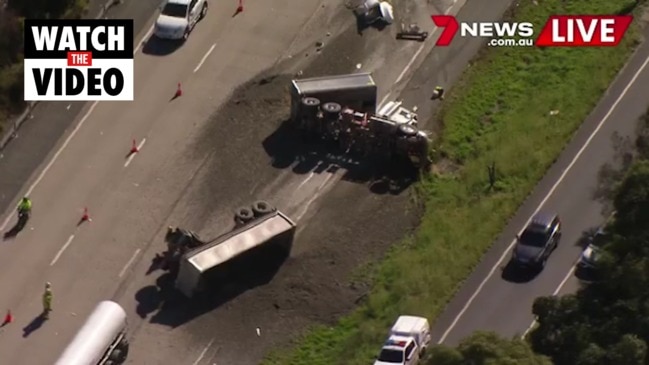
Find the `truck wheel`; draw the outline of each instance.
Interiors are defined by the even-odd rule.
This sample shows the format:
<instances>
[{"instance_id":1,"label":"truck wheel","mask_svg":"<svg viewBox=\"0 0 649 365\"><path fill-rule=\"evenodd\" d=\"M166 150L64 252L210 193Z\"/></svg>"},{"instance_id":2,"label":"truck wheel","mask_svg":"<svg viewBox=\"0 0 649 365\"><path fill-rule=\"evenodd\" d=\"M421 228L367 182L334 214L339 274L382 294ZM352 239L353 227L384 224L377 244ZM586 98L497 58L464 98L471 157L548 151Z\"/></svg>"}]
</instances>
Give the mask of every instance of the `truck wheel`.
<instances>
[{"instance_id":1,"label":"truck wheel","mask_svg":"<svg viewBox=\"0 0 649 365\"><path fill-rule=\"evenodd\" d=\"M235 211L235 221L236 221L240 223L247 223L251 221L254 217L254 213L253 212L250 208L246 207L241 207Z\"/></svg>"},{"instance_id":2,"label":"truck wheel","mask_svg":"<svg viewBox=\"0 0 649 365\"><path fill-rule=\"evenodd\" d=\"M109 359L114 362L118 364L123 362L125 359L124 353L119 349L115 349L109 356Z\"/></svg>"},{"instance_id":3,"label":"truck wheel","mask_svg":"<svg viewBox=\"0 0 649 365\"><path fill-rule=\"evenodd\" d=\"M329 103L325 103L321 108L323 112L325 119L330 120L337 120L340 118L340 114L342 110L342 108L340 104L331 102Z\"/></svg>"},{"instance_id":4,"label":"truck wheel","mask_svg":"<svg viewBox=\"0 0 649 365\"><path fill-rule=\"evenodd\" d=\"M258 201L252 204L252 210L255 216L258 217L268 214L274 211L275 209L271 204L265 201Z\"/></svg>"},{"instance_id":5,"label":"truck wheel","mask_svg":"<svg viewBox=\"0 0 649 365\"><path fill-rule=\"evenodd\" d=\"M332 102L328 102L330 103L326 103L322 106L322 110L327 113L329 113L336 114L341 112L342 108L340 104Z\"/></svg>"},{"instance_id":6,"label":"truck wheel","mask_svg":"<svg viewBox=\"0 0 649 365\"><path fill-rule=\"evenodd\" d=\"M399 134L401 135L411 137L409 136L414 136L417 134L417 130L413 127L405 124L402 124L398 129Z\"/></svg>"},{"instance_id":7,"label":"truck wheel","mask_svg":"<svg viewBox=\"0 0 649 365\"><path fill-rule=\"evenodd\" d=\"M319 99L312 97L306 97L302 99L302 104L307 107L319 107L320 105L321 104Z\"/></svg>"}]
</instances>

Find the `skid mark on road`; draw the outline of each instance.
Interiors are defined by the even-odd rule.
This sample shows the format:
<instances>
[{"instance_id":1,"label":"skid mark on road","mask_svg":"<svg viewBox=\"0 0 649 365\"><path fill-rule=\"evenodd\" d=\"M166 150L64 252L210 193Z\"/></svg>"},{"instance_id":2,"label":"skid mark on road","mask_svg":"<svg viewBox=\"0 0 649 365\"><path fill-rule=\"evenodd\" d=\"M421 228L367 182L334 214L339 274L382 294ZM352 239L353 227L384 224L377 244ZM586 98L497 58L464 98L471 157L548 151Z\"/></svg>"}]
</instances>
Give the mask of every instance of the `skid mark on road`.
<instances>
[{"instance_id":1,"label":"skid mark on road","mask_svg":"<svg viewBox=\"0 0 649 365\"><path fill-rule=\"evenodd\" d=\"M53 260L51 261L50 266L53 266L59 259L63 253L72 242L75 236L73 235L71 235L66 242L57 253Z\"/></svg>"},{"instance_id":2,"label":"skid mark on road","mask_svg":"<svg viewBox=\"0 0 649 365\"><path fill-rule=\"evenodd\" d=\"M324 189L328 182L336 175L333 174L329 174L323 181L314 193L312 197L304 204L304 208L296 218L298 222L307 212L309 208L315 201L317 199L321 196Z\"/></svg>"},{"instance_id":3,"label":"skid mark on road","mask_svg":"<svg viewBox=\"0 0 649 365\"><path fill-rule=\"evenodd\" d=\"M608 111L588 137L587 139L555 182L534 211L523 225L519 232L520 235L525 227L529 224L533 216L540 211L562 182L597 134L610 117L614 111L649 63L648 57L639 68L620 94ZM504 251L490 271L467 301L450 325L446 330L438 342L438 344L443 343L452 330L453 330L459 321L481 292L486 284L493 276L496 271L502 264L517 241L514 239ZM565 285L566 278L561 286Z\"/></svg>"}]
</instances>

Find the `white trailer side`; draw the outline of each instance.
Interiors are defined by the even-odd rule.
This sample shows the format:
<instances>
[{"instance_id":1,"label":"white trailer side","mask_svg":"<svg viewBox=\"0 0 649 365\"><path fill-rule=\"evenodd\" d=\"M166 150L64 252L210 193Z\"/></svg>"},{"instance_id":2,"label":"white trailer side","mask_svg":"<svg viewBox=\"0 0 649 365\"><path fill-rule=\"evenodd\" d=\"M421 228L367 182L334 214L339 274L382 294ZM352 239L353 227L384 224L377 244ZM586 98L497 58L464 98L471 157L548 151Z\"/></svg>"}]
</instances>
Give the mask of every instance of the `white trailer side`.
<instances>
[{"instance_id":1,"label":"white trailer side","mask_svg":"<svg viewBox=\"0 0 649 365\"><path fill-rule=\"evenodd\" d=\"M216 276L221 280L228 280L228 274L237 270L248 270L252 268L237 267L234 271L232 267L237 265L236 260L255 253L261 249L266 248L276 249L287 256L290 251L296 224L289 218L278 210L266 216L261 217L250 223L218 238L212 242L187 253L181 259L175 287L184 295L191 298L200 287L208 272L212 278Z\"/></svg>"}]
</instances>

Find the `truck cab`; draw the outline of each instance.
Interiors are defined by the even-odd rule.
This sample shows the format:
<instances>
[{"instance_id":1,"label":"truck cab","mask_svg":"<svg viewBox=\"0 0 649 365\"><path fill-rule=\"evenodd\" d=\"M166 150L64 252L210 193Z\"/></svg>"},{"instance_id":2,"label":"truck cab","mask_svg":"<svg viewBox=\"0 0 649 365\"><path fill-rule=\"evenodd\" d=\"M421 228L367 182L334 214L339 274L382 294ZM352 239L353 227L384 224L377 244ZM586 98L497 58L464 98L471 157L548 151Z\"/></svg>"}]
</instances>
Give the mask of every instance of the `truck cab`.
<instances>
[{"instance_id":1,"label":"truck cab","mask_svg":"<svg viewBox=\"0 0 649 365\"><path fill-rule=\"evenodd\" d=\"M427 319L422 317L408 316L400 316L393 326L388 337L374 363L374 365L413 365L418 364L431 339L430 332L430 326Z\"/></svg>"}]
</instances>

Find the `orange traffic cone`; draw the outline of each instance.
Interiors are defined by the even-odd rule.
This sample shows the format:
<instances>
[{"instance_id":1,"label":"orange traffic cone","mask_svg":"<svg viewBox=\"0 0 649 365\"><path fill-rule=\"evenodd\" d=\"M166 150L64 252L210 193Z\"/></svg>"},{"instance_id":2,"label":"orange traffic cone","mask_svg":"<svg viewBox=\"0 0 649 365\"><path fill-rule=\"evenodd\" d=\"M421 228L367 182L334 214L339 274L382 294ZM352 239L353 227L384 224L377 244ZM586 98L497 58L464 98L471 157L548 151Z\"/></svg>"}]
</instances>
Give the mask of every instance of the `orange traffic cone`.
<instances>
[{"instance_id":1,"label":"orange traffic cone","mask_svg":"<svg viewBox=\"0 0 649 365\"><path fill-rule=\"evenodd\" d=\"M130 154L134 154L139 152L139 147L138 149L137 143L135 139L133 139L132 143L132 147L130 151Z\"/></svg>"},{"instance_id":2,"label":"orange traffic cone","mask_svg":"<svg viewBox=\"0 0 649 365\"><path fill-rule=\"evenodd\" d=\"M4 326L13 322L13 315L12 315L10 310L8 310L3 322L1 326Z\"/></svg>"},{"instance_id":3,"label":"orange traffic cone","mask_svg":"<svg viewBox=\"0 0 649 365\"><path fill-rule=\"evenodd\" d=\"M175 94L175 97L179 97L182 96L182 92L181 83L179 82L177 86L177 90Z\"/></svg>"},{"instance_id":4,"label":"orange traffic cone","mask_svg":"<svg viewBox=\"0 0 649 365\"><path fill-rule=\"evenodd\" d=\"M87 222L91 222L92 220L89 215L87 206L86 208L84 208L83 214L78 224L79 225L82 223Z\"/></svg>"}]
</instances>

